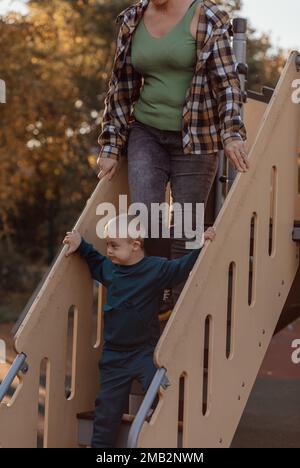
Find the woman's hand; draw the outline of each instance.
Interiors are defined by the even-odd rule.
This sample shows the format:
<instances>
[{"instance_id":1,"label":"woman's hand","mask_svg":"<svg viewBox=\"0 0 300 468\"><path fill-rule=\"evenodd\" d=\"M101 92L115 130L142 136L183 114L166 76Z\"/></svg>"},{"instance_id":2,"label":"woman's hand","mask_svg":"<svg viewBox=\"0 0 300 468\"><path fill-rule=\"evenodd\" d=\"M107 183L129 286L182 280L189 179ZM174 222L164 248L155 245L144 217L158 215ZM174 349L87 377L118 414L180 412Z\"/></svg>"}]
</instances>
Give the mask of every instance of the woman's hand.
<instances>
[{"instance_id":1,"label":"woman's hand","mask_svg":"<svg viewBox=\"0 0 300 468\"><path fill-rule=\"evenodd\" d=\"M117 168L118 162L118 161L112 158L105 158L99 157L97 161L98 167L99 165L100 170L98 174L98 178L100 179L106 175L108 175L108 179L111 180L114 175Z\"/></svg>"},{"instance_id":2,"label":"woman's hand","mask_svg":"<svg viewBox=\"0 0 300 468\"><path fill-rule=\"evenodd\" d=\"M72 230L71 232L67 232L65 237L62 243L68 245L68 249L66 253L65 254L66 257L76 251L80 244L82 239L81 236L77 230Z\"/></svg>"},{"instance_id":3,"label":"woman's hand","mask_svg":"<svg viewBox=\"0 0 300 468\"><path fill-rule=\"evenodd\" d=\"M240 140L234 140L229 143L224 145L224 152L225 154L238 172L244 172L242 173L248 172L250 166L244 141Z\"/></svg>"}]
</instances>

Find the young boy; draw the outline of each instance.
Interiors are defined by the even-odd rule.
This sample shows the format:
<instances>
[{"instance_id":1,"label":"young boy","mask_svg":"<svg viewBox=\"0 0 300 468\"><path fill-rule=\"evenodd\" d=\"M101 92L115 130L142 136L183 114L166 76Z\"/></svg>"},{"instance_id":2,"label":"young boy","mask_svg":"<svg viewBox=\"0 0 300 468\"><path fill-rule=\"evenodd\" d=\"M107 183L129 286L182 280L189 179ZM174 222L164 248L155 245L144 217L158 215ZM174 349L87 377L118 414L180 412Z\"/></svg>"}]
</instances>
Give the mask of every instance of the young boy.
<instances>
[{"instance_id":1,"label":"young boy","mask_svg":"<svg viewBox=\"0 0 300 468\"><path fill-rule=\"evenodd\" d=\"M66 256L76 252L87 261L92 278L102 283L107 289L107 303L103 306L104 322L104 343L102 355L99 363L101 387L95 402L95 419L91 446L95 448L105 448L114 447L122 417L130 392L132 380L137 379L142 386L143 390L147 390L157 370L153 362L153 352L159 337L159 325L158 314L161 297L165 288L174 286L186 280L196 261L205 240L213 240L215 236L214 228L210 228L204 232L202 246L179 258L171 260L165 258L145 255L142 236L135 238L129 236L129 223L132 217L121 215L109 221L106 227L107 256L103 256L84 240L76 230L67 233L62 243L69 245ZM125 228L127 237L119 236L121 223L126 224ZM115 233L114 237L109 236L113 228Z\"/></svg>"}]
</instances>

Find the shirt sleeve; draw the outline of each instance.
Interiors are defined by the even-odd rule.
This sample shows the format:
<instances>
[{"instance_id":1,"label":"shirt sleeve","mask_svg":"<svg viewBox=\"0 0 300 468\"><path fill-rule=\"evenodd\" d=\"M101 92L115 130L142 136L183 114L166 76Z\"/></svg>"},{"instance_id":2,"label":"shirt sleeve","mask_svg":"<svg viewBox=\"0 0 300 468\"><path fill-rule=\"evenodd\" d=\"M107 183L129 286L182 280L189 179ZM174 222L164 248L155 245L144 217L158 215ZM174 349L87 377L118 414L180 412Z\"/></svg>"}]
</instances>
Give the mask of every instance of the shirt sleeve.
<instances>
[{"instance_id":1,"label":"shirt sleeve","mask_svg":"<svg viewBox=\"0 0 300 468\"><path fill-rule=\"evenodd\" d=\"M126 154L128 139L129 125L133 104L137 99L139 94L142 81L142 75L135 70L130 61L126 60L125 53L126 29L126 25L121 24L118 35L113 65L106 95L104 102L104 108L101 128L101 132L98 138L98 142L101 148L99 156L102 158L110 158L118 160L121 156Z\"/></svg>"},{"instance_id":2,"label":"shirt sleeve","mask_svg":"<svg viewBox=\"0 0 300 468\"><path fill-rule=\"evenodd\" d=\"M101 254L94 248L92 244L87 243L83 238L80 244L76 251L81 257L85 259L88 265L92 278L104 284L105 284L105 279L103 269L104 264L107 258Z\"/></svg>"},{"instance_id":3,"label":"shirt sleeve","mask_svg":"<svg viewBox=\"0 0 300 468\"><path fill-rule=\"evenodd\" d=\"M242 94L239 76L236 70L236 60L230 42L229 32L227 31L215 41L213 50L207 62L208 71L213 83L213 88L218 104L218 108L221 125L221 135L222 143L224 144L234 140L246 140L247 136L246 129L241 117L243 103Z\"/></svg>"},{"instance_id":4,"label":"shirt sleeve","mask_svg":"<svg viewBox=\"0 0 300 468\"><path fill-rule=\"evenodd\" d=\"M193 251L181 257L171 260L165 259L161 267L160 272L159 285L162 289L170 287L174 287L187 279L197 259L202 248L196 248L198 249L193 249Z\"/></svg>"}]
</instances>

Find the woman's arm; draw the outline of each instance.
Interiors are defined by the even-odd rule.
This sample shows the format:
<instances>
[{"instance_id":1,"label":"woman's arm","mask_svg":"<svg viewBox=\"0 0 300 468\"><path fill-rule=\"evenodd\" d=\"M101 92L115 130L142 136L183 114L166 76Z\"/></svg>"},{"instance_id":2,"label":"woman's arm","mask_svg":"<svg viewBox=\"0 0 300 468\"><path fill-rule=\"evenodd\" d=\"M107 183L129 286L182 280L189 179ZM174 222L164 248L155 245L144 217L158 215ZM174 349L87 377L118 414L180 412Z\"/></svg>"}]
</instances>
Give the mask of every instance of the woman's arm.
<instances>
[{"instance_id":1,"label":"woman's arm","mask_svg":"<svg viewBox=\"0 0 300 468\"><path fill-rule=\"evenodd\" d=\"M118 160L127 143L128 131L128 126L131 114L134 94L140 89L141 83L141 76L133 67L129 58L127 44L129 40L128 33L123 23L119 30L116 48L111 76L109 82L108 91L104 101L105 106L103 116L101 133L98 139L101 148L99 158L110 158ZM122 52L119 51L122 47Z\"/></svg>"},{"instance_id":2,"label":"woman's arm","mask_svg":"<svg viewBox=\"0 0 300 468\"><path fill-rule=\"evenodd\" d=\"M237 139L244 140L247 138L245 126L241 118L242 104L242 95L239 77L235 67L236 62L231 45L228 31L227 31L215 41L212 53L208 59L207 65L207 69L213 83L213 88L218 102L219 116L222 125L221 134L223 144Z\"/></svg>"},{"instance_id":3,"label":"woman's arm","mask_svg":"<svg viewBox=\"0 0 300 468\"><path fill-rule=\"evenodd\" d=\"M221 123L221 137L226 156L231 160L237 170L244 173L249 167L245 145L247 138L247 134L246 129L241 117L243 101L239 77L236 68L236 60L230 42L229 32L227 31L216 40L211 54L207 62L207 70L213 85L213 89L218 103L219 118Z\"/></svg>"}]
</instances>

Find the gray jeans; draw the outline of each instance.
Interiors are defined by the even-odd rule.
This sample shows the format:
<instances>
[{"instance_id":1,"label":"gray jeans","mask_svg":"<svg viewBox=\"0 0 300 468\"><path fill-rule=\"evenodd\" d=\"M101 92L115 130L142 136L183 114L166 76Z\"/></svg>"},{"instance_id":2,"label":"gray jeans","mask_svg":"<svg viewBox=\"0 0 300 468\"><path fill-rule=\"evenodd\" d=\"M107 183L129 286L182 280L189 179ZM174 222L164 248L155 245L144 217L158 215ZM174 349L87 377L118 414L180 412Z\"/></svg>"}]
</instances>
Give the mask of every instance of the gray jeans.
<instances>
[{"instance_id":1,"label":"gray jeans","mask_svg":"<svg viewBox=\"0 0 300 468\"><path fill-rule=\"evenodd\" d=\"M193 219L195 219L195 207L198 202L206 204L218 167L218 153L200 155L194 154L184 155L182 145L182 131L173 131L161 130L136 120L130 126L127 151L128 157L128 174L131 203L139 202L145 204L150 212L151 203L163 203L166 199L166 187L169 180L173 202L182 205L186 203L192 203ZM153 239L149 238L145 240L145 248L147 255L157 255L170 258L176 258L188 253L190 250L186 249L185 245L187 238L175 238L172 232L173 221L171 217L171 239ZM175 303L181 293L184 283L173 288L173 299Z\"/></svg>"}]
</instances>

